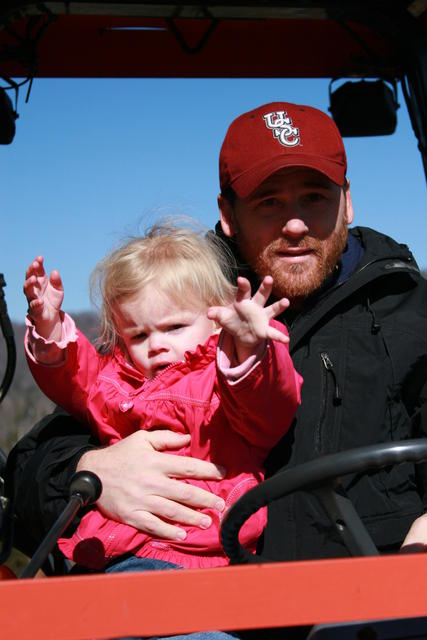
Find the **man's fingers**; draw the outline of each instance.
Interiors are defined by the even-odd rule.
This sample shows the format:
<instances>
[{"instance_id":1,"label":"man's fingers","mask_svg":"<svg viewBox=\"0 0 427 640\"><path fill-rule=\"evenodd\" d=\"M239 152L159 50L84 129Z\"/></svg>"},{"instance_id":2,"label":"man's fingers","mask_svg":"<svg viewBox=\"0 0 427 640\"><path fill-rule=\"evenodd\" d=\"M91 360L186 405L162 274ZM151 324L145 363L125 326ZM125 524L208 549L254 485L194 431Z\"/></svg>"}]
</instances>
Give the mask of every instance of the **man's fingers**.
<instances>
[{"instance_id":1,"label":"man's fingers","mask_svg":"<svg viewBox=\"0 0 427 640\"><path fill-rule=\"evenodd\" d=\"M185 540L187 533L186 535L186 530L162 520L153 514L145 511L134 511L127 519L128 524L146 533L154 538L158 538L179 541Z\"/></svg>"},{"instance_id":2,"label":"man's fingers","mask_svg":"<svg viewBox=\"0 0 427 640\"><path fill-rule=\"evenodd\" d=\"M90 470L98 474L103 484L103 491L97 505L105 514L114 519L134 526L144 532L160 538L179 539L186 532L170 522L206 528L211 525L211 517L200 510L209 509L221 511L225 508L224 500L208 490L183 481L178 478L189 479L219 480L226 474L222 468L212 463L166 452L171 449L189 446L191 439L188 434L179 434L166 430L148 432L141 430L110 446L102 449L95 449L84 453L77 466L77 470Z\"/></svg>"},{"instance_id":3,"label":"man's fingers","mask_svg":"<svg viewBox=\"0 0 427 640\"><path fill-rule=\"evenodd\" d=\"M408 544L403 546L398 550L399 554L416 553L426 553L427 551L427 545L422 543L415 543L411 544Z\"/></svg>"},{"instance_id":4,"label":"man's fingers","mask_svg":"<svg viewBox=\"0 0 427 640\"><path fill-rule=\"evenodd\" d=\"M151 490L144 499L144 507L148 509L146 500L166 499L175 503L174 507L179 508L180 512L187 507L190 508L208 508L222 511L225 506L224 500L215 494L202 488L178 479L168 478L164 478L158 475L157 479L152 478ZM166 517L176 520L180 519L170 512ZM156 515L160 515L156 509ZM146 485L149 483L146 478Z\"/></svg>"},{"instance_id":5,"label":"man's fingers","mask_svg":"<svg viewBox=\"0 0 427 640\"><path fill-rule=\"evenodd\" d=\"M174 432L167 429L157 429L159 430L137 432L138 436L134 435L133 437L138 437L138 441L142 441L142 445L153 449L157 451L162 451L166 449L177 449L189 444L191 440L191 435Z\"/></svg>"},{"instance_id":6,"label":"man's fingers","mask_svg":"<svg viewBox=\"0 0 427 640\"><path fill-rule=\"evenodd\" d=\"M161 496L151 496L145 501L144 510L164 520L170 521L189 526L196 526L203 529L207 528L212 524L212 520L211 516L198 510Z\"/></svg>"},{"instance_id":7,"label":"man's fingers","mask_svg":"<svg viewBox=\"0 0 427 640\"><path fill-rule=\"evenodd\" d=\"M195 458L164 453L159 461L159 465L164 473L173 478L182 478L212 480L218 480L224 478L225 474L225 468L219 465Z\"/></svg>"}]
</instances>

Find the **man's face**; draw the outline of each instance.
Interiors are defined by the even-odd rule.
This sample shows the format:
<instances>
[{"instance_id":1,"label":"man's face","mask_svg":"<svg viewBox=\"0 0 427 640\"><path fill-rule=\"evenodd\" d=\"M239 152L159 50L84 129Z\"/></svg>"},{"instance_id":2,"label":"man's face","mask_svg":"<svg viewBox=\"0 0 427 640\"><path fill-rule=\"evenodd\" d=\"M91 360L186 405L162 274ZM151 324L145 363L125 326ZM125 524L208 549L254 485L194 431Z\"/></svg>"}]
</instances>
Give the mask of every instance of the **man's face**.
<instances>
[{"instance_id":1,"label":"man's face","mask_svg":"<svg viewBox=\"0 0 427 640\"><path fill-rule=\"evenodd\" d=\"M348 226L354 219L349 188L341 188L319 172L303 168L286 168L273 174L245 199L236 198L233 205L220 196L219 201L222 229L227 237L235 236L242 256L260 277L271 275L274 279L274 293L276 297L289 297L295 308L306 297L319 288L335 268L347 242Z\"/></svg>"}]
</instances>

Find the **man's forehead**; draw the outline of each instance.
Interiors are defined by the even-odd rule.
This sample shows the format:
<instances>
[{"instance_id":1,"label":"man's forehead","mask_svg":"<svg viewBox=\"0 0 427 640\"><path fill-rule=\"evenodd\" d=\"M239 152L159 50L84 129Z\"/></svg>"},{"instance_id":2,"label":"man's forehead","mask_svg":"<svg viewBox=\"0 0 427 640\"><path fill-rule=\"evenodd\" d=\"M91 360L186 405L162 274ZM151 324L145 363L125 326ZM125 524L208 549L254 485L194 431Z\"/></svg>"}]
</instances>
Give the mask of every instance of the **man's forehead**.
<instances>
[{"instance_id":1,"label":"man's forehead","mask_svg":"<svg viewBox=\"0 0 427 640\"><path fill-rule=\"evenodd\" d=\"M287 167L278 170L265 179L254 191L251 195L267 192L273 189L284 187L288 184L295 183L302 186L312 186L331 187L336 186L329 178L320 172L306 167Z\"/></svg>"}]
</instances>

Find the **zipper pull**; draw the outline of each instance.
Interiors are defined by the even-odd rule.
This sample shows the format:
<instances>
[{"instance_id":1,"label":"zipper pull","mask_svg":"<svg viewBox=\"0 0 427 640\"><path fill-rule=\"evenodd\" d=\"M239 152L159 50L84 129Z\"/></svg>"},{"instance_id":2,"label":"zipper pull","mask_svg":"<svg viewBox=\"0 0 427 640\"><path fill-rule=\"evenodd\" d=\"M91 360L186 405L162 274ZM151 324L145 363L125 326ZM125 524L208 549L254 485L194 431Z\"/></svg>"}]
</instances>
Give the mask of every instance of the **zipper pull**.
<instances>
[{"instance_id":1,"label":"zipper pull","mask_svg":"<svg viewBox=\"0 0 427 640\"><path fill-rule=\"evenodd\" d=\"M333 366L333 364L326 352L322 352L320 355L324 366L326 370L332 375L334 383L334 390L333 405L338 406L342 404L342 399L340 395L339 388L335 372Z\"/></svg>"}]
</instances>

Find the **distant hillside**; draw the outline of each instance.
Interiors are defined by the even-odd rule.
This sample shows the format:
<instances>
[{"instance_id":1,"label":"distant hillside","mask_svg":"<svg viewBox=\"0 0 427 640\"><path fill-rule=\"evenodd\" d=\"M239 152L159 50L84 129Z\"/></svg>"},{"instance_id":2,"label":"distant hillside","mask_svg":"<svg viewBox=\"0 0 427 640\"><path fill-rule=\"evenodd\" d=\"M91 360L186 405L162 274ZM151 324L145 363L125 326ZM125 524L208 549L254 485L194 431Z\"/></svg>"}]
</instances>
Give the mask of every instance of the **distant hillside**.
<instances>
[{"instance_id":1,"label":"distant hillside","mask_svg":"<svg viewBox=\"0 0 427 640\"><path fill-rule=\"evenodd\" d=\"M23 346L25 328L24 324L13 323L17 354L17 361L15 373L12 384L4 400L0 405L0 448L8 452L15 442L31 428L41 418L52 411L54 405L44 395L33 380L26 362ZM78 325L91 340L97 336L97 318L95 314L87 313L73 314ZM4 372L6 357L3 337L0 332L0 375L2 380Z\"/></svg>"}]
</instances>

